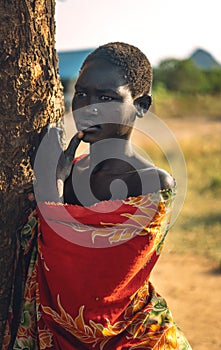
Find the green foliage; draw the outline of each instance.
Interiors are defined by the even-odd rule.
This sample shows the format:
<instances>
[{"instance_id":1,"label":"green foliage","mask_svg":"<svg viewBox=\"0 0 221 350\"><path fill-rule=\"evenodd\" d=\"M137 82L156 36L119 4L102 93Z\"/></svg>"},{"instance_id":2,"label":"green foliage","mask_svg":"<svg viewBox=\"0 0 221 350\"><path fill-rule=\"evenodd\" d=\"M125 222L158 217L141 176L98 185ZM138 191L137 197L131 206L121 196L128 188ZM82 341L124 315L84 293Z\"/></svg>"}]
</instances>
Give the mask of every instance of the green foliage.
<instances>
[{"instance_id":1,"label":"green foliage","mask_svg":"<svg viewBox=\"0 0 221 350\"><path fill-rule=\"evenodd\" d=\"M172 58L162 61L157 68L154 69L153 89L158 89L159 86L163 87L169 91L174 91L187 94L192 94L201 93L199 94L209 93L216 94L221 92L221 68L217 67L208 71L198 68L195 64L191 59L180 60Z\"/></svg>"},{"instance_id":2,"label":"green foliage","mask_svg":"<svg viewBox=\"0 0 221 350\"><path fill-rule=\"evenodd\" d=\"M221 91L221 68L213 68L212 70L205 72L205 75L208 82L209 88L208 92L212 93L213 94L219 94Z\"/></svg>"}]
</instances>

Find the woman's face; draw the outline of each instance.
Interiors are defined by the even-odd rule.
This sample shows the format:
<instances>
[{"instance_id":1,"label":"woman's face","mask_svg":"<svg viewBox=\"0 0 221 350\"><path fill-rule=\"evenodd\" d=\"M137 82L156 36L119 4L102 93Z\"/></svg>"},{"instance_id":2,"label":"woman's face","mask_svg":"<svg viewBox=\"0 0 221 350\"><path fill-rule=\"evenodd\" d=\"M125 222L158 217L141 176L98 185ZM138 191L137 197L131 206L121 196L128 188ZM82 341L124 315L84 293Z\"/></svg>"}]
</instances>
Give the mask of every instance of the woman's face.
<instances>
[{"instance_id":1,"label":"woman's face","mask_svg":"<svg viewBox=\"0 0 221 350\"><path fill-rule=\"evenodd\" d=\"M86 64L80 74L75 86L75 92L72 103L72 108L75 122L78 131L84 131L83 141L93 143L100 140L111 138L129 138L136 114L136 110L134 106L134 100L128 87L127 81L119 67L116 66L102 59L96 59Z\"/></svg>"}]
</instances>

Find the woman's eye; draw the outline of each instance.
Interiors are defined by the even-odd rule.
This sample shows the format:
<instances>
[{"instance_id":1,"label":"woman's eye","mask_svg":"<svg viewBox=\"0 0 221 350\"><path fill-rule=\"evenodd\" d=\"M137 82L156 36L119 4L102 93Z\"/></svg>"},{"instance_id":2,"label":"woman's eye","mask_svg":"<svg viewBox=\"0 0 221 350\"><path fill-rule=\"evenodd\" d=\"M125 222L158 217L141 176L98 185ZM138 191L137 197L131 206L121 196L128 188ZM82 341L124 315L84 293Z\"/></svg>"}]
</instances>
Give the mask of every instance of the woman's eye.
<instances>
[{"instance_id":1,"label":"woman's eye","mask_svg":"<svg viewBox=\"0 0 221 350\"><path fill-rule=\"evenodd\" d=\"M83 97L86 97L87 95L85 92L77 91L76 90L75 95L77 97L81 97L79 98Z\"/></svg>"},{"instance_id":2,"label":"woman's eye","mask_svg":"<svg viewBox=\"0 0 221 350\"><path fill-rule=\"evenodd\" d=\"M103 101L112 101L113 99L113 97L103 95L103 96L100 97L100 100Z\"/></svg>"}]
</instances>

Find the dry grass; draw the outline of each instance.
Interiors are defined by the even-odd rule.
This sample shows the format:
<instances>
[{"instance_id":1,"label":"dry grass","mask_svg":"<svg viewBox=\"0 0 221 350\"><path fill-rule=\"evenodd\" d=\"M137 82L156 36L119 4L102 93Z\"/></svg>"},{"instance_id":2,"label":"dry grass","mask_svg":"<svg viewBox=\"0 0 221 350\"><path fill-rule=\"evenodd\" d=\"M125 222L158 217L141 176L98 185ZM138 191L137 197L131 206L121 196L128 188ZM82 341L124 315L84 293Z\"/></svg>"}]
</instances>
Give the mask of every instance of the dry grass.
<instances>
[{"instance_id":1,"label":"dry grass","mask_svg":"<svg viewBox=\"0 0 221 350\"><path fill-rule=\"evenodd\" d=\"M163 89L159 89L153 93L154 97L153 102L153 112L158 115L162 117L167 117L167 116L179 118L188 117L198 117L202 118L203 117L213 119L221 119L221 95L198 95L200 94L192 95L188 95L168 92Z\"/></svg>"}]
</instances>

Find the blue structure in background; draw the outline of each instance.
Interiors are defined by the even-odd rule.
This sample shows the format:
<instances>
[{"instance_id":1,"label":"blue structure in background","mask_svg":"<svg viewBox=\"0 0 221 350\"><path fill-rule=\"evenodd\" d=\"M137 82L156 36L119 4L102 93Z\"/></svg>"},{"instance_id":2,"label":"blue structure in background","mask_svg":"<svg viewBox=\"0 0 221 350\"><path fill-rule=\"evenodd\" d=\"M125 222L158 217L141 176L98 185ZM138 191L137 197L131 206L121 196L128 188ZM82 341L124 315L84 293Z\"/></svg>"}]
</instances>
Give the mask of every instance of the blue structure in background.
<instances>
[{"instance_id":1,"label":"blue structure in background","mask_svg":"<svg viewBox=\"0 0 221 350\"><path fill-rule=\"evenodd\" d=\"M73 97L74 87L74 82L78 76L80 68L81 68L83 62L88 55L89 53L93 51L93 49L86 49L84 50L80 50L68 51L58 52L58 57L59 61L58 65L59 67L59 72L62 84L64 88L63 92L64 92L65 105L67 110L68 110L71 104L71 101Z\"/></svg>"},{"instance_id":2,"label":"blue structure in background","mask_svg":"<svg viewBox=\"0 0 221 350\"><path fill-rule=\"evenodd\" d=\"M93 49L84 49L86 50L82 50L68 51L58 52L59 64L59 72L62 82L64 81L75 80L78 75L81 66L84 60Z\"/></svg>"}]
</instances>

